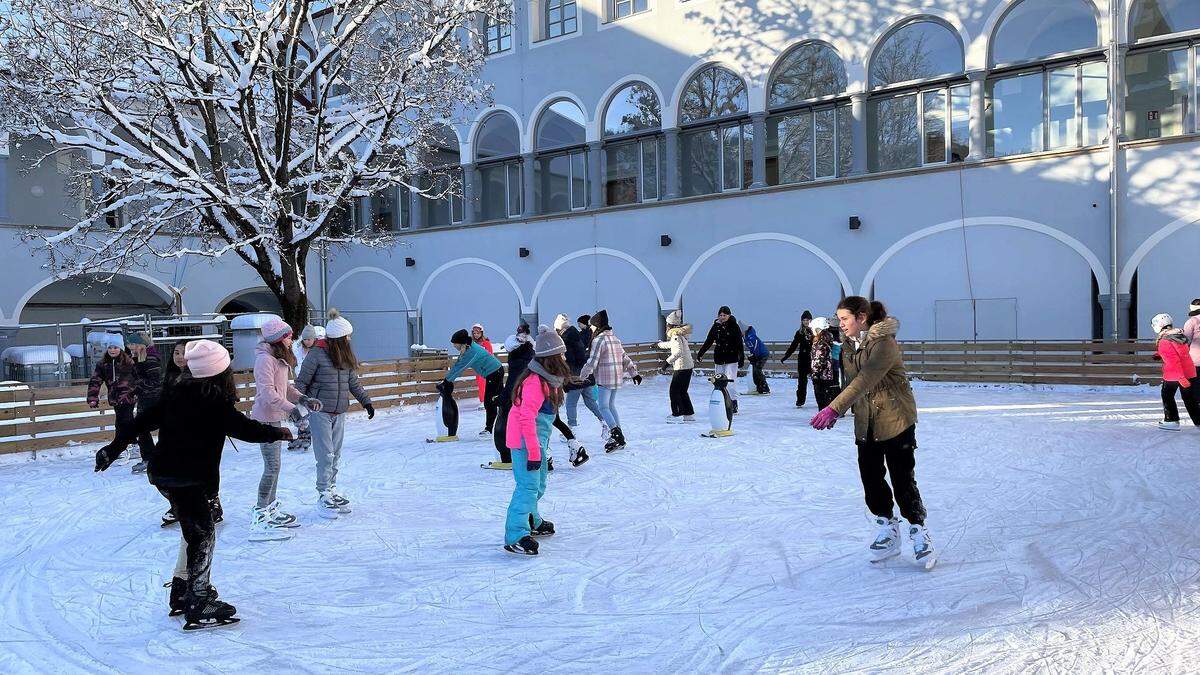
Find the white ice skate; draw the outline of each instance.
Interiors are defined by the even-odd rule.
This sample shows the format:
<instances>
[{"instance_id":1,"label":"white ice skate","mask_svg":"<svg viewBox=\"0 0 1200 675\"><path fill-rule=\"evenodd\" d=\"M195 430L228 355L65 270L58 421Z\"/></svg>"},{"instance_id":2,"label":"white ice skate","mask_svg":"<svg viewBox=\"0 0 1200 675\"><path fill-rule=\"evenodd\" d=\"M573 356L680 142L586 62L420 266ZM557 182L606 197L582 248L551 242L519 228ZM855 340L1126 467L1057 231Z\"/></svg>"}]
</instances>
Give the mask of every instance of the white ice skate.
<instances>
[{"instance_id":1,"label":"white ice skate","mask_svg":"<svg viewBox=\"0 0 1200 675\"><path fill-rule=\"evenodd\" d=\"M606 423L602 422L601 427L601 441L606 442L609 440L611 435L609 427Z\"/></svg>"},{"instance_id":2,"label":"white ice skate","mask_svg":"<svg viewBox=\"0 0 1200 675\"><path fill-rule=\"evenodd\" d=\"M685 415L679 418L680 423L693 423L697 420L694 415Z\"/></svg>"},{"instance_id":3,"label":"white ice skate","mask_svg":"<svg viewBox=\"0 0 1200 675\"><path fill-rule=\"evenodd\" d=\"M932 570L937 561L937 552L933 545L928 529L922 525L911 525L909 529L909 538L913 545L914 562L926 570Z\"/></svg>"},{"instance_id":4,"label":"white ice skate","mask_svg":"<svg viewBox=\"0 0 1200 675\"><path fill-rule=\"evenodd\" d=\"M277 499L268 506L269 521L276 527L291 528L297 528L301 526L295 515L282 511Z\"/></svg>"},{"instance_id":5,"label":"white ice skate","mask_svg":"<svg viewBox=\"0 0 1200 675\"><path fill-rule=\"evenodd\" d=\"M1158 423L1158 428L1162 430L1169 431L1180 431L1181 429L1180 423L1177 421L1163 421Z\"/></svg>"},{"instance_id":6,"label":"white ice skate","mask_svg":"<svg viewBox=\"0 0 1200 675\"><path fill-rule=\"evenodd\" d=\"M872 520L879 528L876 538L869 547L871 563L878 563L898 555L900 551L900 542L899 523L896 518L885 518L873 515Z\"/></svg>"},{"instance_id":7,"label":"white ice skate","mask_svg":"<svg viewBox=\"0 0 1200 675\"><path fill-rule=\"evenodd\" d=\"M683 417L673 415L666 418L666 422L672 424L678 424L683 422Z\"/></svg>"},{"instance_id":8,"label":"white ice skate","mask_svg":"<svg viewBox=\"0 0 1200 675\"><path fill-rule=\"evenodd\" d=\"M569 461L573 467L577 467L587 462L590 458L586 450L577 439L569 439L567 443L569 450Z\"/></svg>"},{"instance_id":9,"label":"white ice skate","mask_svg":"<svg viewBox=\"0 0 1200 675\"><path fill-rule=\"evenodd\" d=\"M331 519L335 519L339 518L340 512L340 507L331 490L326 490L320 494L317 504L317 512L322 518Z\"/></svg>"},{"instance_id":10,"label":"white ice skate","mask_svg":"<svg viewBox=\"0 0 1200 675\"><path fill-rule=\"evenodd\" d=\"M252 519L248 540L253 541L278 541L292 538L292 533L287 529L271 522L271 512L269 508L253 507L252 512Z\"/></svg>"}]
</instances>

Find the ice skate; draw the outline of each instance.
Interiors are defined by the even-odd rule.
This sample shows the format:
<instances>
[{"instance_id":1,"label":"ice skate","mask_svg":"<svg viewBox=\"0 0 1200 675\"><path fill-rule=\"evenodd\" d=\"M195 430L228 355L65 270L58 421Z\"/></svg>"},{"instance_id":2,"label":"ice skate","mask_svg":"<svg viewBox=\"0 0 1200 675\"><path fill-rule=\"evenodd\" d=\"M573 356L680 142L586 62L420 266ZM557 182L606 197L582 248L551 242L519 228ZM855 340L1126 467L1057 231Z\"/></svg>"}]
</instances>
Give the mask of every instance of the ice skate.
<instances>
[{"instance_id":1,"label":"ice skate","mask_svg":"<svg viewBox=\"0 0 1200 675\"><path fill-rule=\"evenodd\" d=\"M530 516L530 524L531 536L536 537L540 537L551 536L555 534L555 528L553 523L543 519L541 526L534 527L532 513Z\"/></svg>"},{"instance_id":2,"label":"ice skate","mask_svg":"<svg viewBox=\"0 0 1200 675\"><path fill-rule=\"evenodd\" d=\"M899 523L897 519L875 516L871 519L879 528L877 535L869 548L870 558L871 563L878 563L895 556L900 553L900 542Z\"/></svg>"},{"instance_id":3,"label":"ice skate","mask_svg":"<svg viewBox=\"0 0 1200 675\"><path fill-rule=\"evenodd\" d=\"M282 511L277 500L268 507L269 515L269 519L276 527L293 528L301 527L295 515Z\"/></svg>"},{"instance_id":4,"label":"ice skate","mask_svg":"<svg viewBox=\"0 0 1200 675\"><path fill-rule=\"evenodd\" d=\"M147 462L144 459L133 466L131 470L131 474L143 474L147 472L148 466Z\"/></svg>"},{"instance_id":5,"label":"ice skate","mask_svg":"<svg viewBox=\"0 0 1200 675\"><path fill-rule=\"evenodd\" d=\"M613 427L611 436L605 446L606 453L611 453L617 450L624 449L626 446L626 441L620 428L621 427Z\"/></svg>"},{"instance_id":6,"label":"ice skate","mask_svg":"<svg viewBox=\"0 0 1200 675\"><path fill-rule=\"evenodd\" d=\"M228 603L219 600L205 592L190 599L185 614L184 630L190 631L223 626L236 623L241 620L235 616L236 608Z\"/></svg>"},{"instance_id":7,"label":"ice skate","mask_svg":"<svg viewBox=\"0 0 1200 675\"><path fill-rule=\"evenodd\" d=\"M174 513L173 509L169 509L161 516L161 527L165 528L175 524L179 521L178 520Z\"/></svg>"},{"instance_id":8,"label":"ice skate","mask_svg":"<svg viewBox=\"0 0 1200 675\"><path fill-rule=\"evenodd\" d=\"M493 432L487 429L483 429L477 434L481 437L489 437L493 435Z\"/></svg>"},{"instance_id":9,"label":"ice skate","mask_svg":"<svg viewBox=\"0 0 1200 675\"><path fill-rule=\"evenodd\" d=\"M601 427L601 443L607 443L611 436L611 431L606 423L602 422Z\"/></svg>"},{"instance_id":10,"label":"ice skate","mask_svg":"<svg viewBox=\"0 0 1200 675\"><path fill-rule=\"evenodd\" d=\"M513 544L506 544L503 549L509 552L521 555L538 555L538 542L531 536L524 536L517 542Z\"/></svg>"},{"instance_id":11,"label":"ice skate","mask_svg":"<svg viewBox=\"0 0 1200 675\"><path fill-rule=\"evenodd\" d=\"M590 458L586 450L577 439L572 439L567 442L569 450L569 461L573 467L578 467L587 462Z\"/></svg>"},{"instance_id":12,"label":"ice skate","mask_svg":"<svg viewBox=\"0 0 1200 675\"><path fill-rule=\"evenodd\" d=\"M679 423L693 423L697 420L694 415L684 415L679 418Z\"/></svg>"},{"instance_id":13,"label":"ice skate","mask_svg":"<svg viewBox=\"0 0 1200 675\"><path fill-rule=\"evenodd\" d=\"M1180 423L1177 421L1163 421L1158 423L1158 428L1165 431L1180 431L1181 429Z\"/></svg>"},{"instance_id":14,"label":"ice skate","mask_svg":"<svg viewBox=\"0 0 1200 675\"><path fill-rule=\"evenodd\" d=\"M913 546L914 563L926 570L932 570L937 561L937 552L932 542L928 529L922 525L911 525L909 529L909 537Z\"/></svg>"},{"instance_id":15,"label":"ice skate","mask_svg":"<svg viewBox=\"0 0 1200 675\"><path fill-rule=\"evenodd\" d=\"M214 495L209 500L209 505L214 525L223 521L223 507L219 498L219 496Z\"/></svg>"},{"instance_id":16,"label":"ice skate","mask_svg":"<svg viewBox=\"0 0 1200 675\"><path fill-rule=\"evenodd\" d=\"M350 501L335 487L330 487L329 491L334 501L337 505L340 513L344 514L348 514L352 512L350 505Z\"/></svg>"},{"instance_id":17,"label":"ice skate","mask_svg":"<svg viewBox=\"0 0 1200 675\"><path fill-rule=\"evenodd\" d=\"M330 519L337 519L340 514L340 509L339 505L334 498L331 490L327 490L320 494L317 504L318 515L323 518Z\"/></svg>"},{"instance_id":18,"label":"ice skate","mask_svg":"<svg viewBox=\"0 0 1200 675\"><path fill-rule=\"evenodd\" d=\"M292 533L282 526L272 522L270 507L265 508L253 507L252 512L252 518L248 540L257 542L266 541L282 541L292 537Z\"/></svg>"},{"instance_id":19,"label":"ice skate","mask_svg":"<svg viewBox=\"0 0 1200 675\"><path fill-rule=\"evenodd\" d=\"M182 615L185 613L187 606L187 583L185 579L178 577L173 577L171 581L163 586L170 589L169 594L169 616L174 617ZM217 589L210 584L208 587L208 597L215 600L218 596Z\"/></svg>"},{"instance_id":20,"label":"ice skate","mask_svg":"<svg viewBox=\"0 0 1200 675\"><path fill-rule=\"evenodd\" d=\"M665 421L670 424L678 424L683 422L682 416L670 415Z\"/></svg>"}]
</instances>

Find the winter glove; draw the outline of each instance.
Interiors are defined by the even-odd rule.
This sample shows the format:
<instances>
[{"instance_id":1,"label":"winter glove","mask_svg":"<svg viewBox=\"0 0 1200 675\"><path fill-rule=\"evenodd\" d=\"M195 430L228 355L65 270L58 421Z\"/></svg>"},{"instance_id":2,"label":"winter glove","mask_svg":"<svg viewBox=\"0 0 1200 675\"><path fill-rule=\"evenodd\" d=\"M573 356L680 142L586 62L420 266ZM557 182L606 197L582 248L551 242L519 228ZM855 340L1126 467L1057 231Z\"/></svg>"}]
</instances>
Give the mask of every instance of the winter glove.
<instances>
[{"instance_id":1,"label":"winter glove","mask_svg":"<svg viewBox=\"0 0 1200 675\"><path fill-rule=\"evenodd\" d=\"M307 416L308 408L303 404L296 404L289 413L288 416L289 421L297 424Z\"/></svg>"},{"instance_id":2,"label":"winter glove","mask_svg":"<svg viewBox=\"0 0 1200 675\"><path fill-rule=\"evenodd\" d=\"M93 399L89 399L87 402L89 408L96 409L100 406L98 400Z\"/></svg>"},{"instance_id":3,"label":"winter glove","mask_svg":"<svg viewBox=\"0 0 1200 675\"><path fill-rule=\"evenodd\" d=\"M364 407L368 416L368 420L374 419L375 414L375 409L371 403L364 404Z\"/></svg>"},{"instance_id":4,"label":"winter glove","mask_svg":"<svg viewBox=\"0 0 1200 675\"><path fill-rule=\"evenodd\" d=\"M814 429L821 430L826 430L832 428L837 422L839 415L837 411L830 407L825 407L811 419L810 424Z\"/></svg>"},{"instance_id":5,"label":"winter glove","mask_svg":"<svg viewBox=\"0 0 1200 675\"><path fill-rule=\"evenodd\" d=\"M1190 380L1183 378L1178 381L1180 386L1185 389L1190 388L1191 384Z\"/></svg>"},{"instance_id":6,"label":"winter glove","mask_svg":"<svg viewBox=\"0 0 1200 675\"><path fill-rule=\"evenodd\" d=\"M109 444L98 450L95 456L95 472L102 472L109 468L116 459L120 455L120 451L111 444Z\"/></svg>"},{"instance_id":7,"label":"winter glove","mask_svg":"<svg viewBox=\"0 0 1200 675\"><path fill-rule=\"evenodd\" d=\"M290 428L284 427L280 427L279 430L281 437L279 440L284 441L290 441L295 439L293 433Z\"/></svg>"},{"instance_id":8,"label":"winter glove","mask_svg":"<svg viewBox=\"0 0 1200 675\"><path fill-rule=\"evenodd\" d=\"M528 460L526 463L526 467L527 471L531 472L535 472L540 471L542 462L539 458L539 460Z\"/></svg>"},{"instance_id":9,"label":"winter glove","mask_svg":"<svg viewBox=\"0 0 1200 675\"><path fill-rule=\"evenodd\" d=\"M323 405L320 400L312 397L302 396L300 400L300 403L308 408L312 412L318 412L323 409Z\"/></svg>"},{"instance_id":10,"label":"winter glove","mask_svg":"<svg viewBox=\"0 0 1200 675\"><path fill-rule=\"evenodd\" d=\"M635 385L641 386L639 385L641 384L643 379L640 374L639 375L635 375L631 378Z\"/></svg>"}]
</instances>

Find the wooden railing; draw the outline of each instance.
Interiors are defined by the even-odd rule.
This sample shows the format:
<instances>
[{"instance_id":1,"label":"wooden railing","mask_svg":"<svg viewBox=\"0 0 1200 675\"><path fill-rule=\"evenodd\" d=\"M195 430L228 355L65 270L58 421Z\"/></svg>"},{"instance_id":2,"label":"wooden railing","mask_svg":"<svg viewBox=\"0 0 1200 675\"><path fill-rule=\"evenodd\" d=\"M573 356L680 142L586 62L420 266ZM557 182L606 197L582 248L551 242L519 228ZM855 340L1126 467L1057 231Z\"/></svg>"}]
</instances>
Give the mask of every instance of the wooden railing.
<instances>
[{"instance_id":1,"label":"wooden railing","mask_svg":"<svg viewBox=\"0 0 1200 675\"><path fill-rule=\"evenodd\" d=\"M1154 344L1143 342L1004 342L968 343L903 342L905 361L911 376L920 380L978 383L1007 383L1116 385L1155 384L1160 380L1161 368L1153 359ZM90 409L86 402L86 382L66 386L44 387L10 386L0 390L0 454L41 450L73 444L106 441L113 437L114 413L103 399L99 409ZM358 377L369 393L376 408L427 403L436 400L436 384L444 378L451 361L443 357L424 357L364 363ZM653 343L626 344L627 352L643 374L653 373L663 365L666 354ZM248 412L253 405L254 387L252 373L240 372L235 375L240 396L239 409ZM775 374L794 373L795 363L779 364L788 343L768 343L772 355L768 371ZM454 393L457 399L477 396L475 378L470 376L459 379ZM351 411L360 410L357 402L351 398Z\"/></svg>"}]
</instances>

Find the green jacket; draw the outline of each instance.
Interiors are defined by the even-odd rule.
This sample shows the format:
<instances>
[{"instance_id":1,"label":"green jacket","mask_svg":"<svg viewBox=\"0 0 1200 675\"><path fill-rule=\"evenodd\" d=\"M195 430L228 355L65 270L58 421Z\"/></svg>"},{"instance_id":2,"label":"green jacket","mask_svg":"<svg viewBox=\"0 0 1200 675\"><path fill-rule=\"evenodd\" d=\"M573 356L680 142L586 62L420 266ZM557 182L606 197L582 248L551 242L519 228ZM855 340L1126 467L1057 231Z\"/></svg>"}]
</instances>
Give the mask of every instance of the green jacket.
<instances>
[{"instance_id":1,"label":"green jacket","mask_svg":"<svg viewBox=\"0 0 1200 675\"><path fill-rule=\"evenodd\" d=\"M917 422L916 403L903 364L902 352L895 338L900 323L891 317L872 325L861 342L851 339L845 339L840 357L848 382L841 393L830 405L842 416L848 410L854 410L856 442L891 440Z\"/></svg>"}]
</instances>

